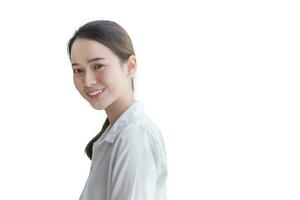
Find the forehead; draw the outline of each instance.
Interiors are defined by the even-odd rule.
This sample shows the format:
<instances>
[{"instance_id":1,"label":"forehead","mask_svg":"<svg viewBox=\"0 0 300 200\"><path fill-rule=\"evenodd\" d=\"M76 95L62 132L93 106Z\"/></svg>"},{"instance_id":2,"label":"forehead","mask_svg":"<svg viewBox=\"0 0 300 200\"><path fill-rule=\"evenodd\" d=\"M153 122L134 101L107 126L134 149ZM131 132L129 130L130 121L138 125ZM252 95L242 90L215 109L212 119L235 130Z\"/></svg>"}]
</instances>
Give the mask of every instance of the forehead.
<instances>
[{"instance_id":1,"label":"forehead","mask_svg":"<svg viewBox=\"0 0 300 200\"><path fill-rule=\"evenodd\" d=\"M70 55L71 57L71 61L76 62L84 62L92 58L97 57L102 57L108 60L113 59L114 59L114 55L112 51L107 47L101 43L100 42L88 39L82 39L80 38L75 40L72 46Z\"/></svg>"}]
</instances>

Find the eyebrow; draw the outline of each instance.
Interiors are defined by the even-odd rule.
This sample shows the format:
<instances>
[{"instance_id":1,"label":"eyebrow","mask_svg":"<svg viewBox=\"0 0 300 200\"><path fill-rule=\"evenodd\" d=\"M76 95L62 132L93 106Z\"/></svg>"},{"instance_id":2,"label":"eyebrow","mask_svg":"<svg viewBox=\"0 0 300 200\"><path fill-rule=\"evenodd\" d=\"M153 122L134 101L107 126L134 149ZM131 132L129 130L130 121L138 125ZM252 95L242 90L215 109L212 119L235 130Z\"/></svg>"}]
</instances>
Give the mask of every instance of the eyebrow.
<instances>
[{"instance_id":1,"label":"eyebrow","mask_svg":"<svg viewBox=\"0 0 300 200\"><path fill-rule=\"evenodd\" d=\"M88 59L88 63L99 60L104 60L104 58L100 57L95 57L97 58L93 58L89 60ZM72 63L72 66L76 66L77 64L77 66L80 64L76 63Z\"/></svg>"}]
</instances>

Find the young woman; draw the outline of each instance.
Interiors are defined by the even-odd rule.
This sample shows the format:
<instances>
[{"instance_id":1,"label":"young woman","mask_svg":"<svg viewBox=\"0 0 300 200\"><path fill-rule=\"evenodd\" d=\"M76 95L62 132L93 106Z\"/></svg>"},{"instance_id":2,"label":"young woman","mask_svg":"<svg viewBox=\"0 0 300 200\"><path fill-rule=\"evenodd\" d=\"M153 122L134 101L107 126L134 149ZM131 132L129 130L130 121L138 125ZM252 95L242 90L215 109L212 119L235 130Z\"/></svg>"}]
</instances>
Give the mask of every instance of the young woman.
<instances>
[{"instance_id":1,"label":"young woman","mask_svg":"<svg viewBox=\"0 0 300 200\"><path fill-rule=\"evenodd\" d=\"M87 100L94 109L101 110L105 110L107 117L100 132L88 143L85 149L86 154L91 160L91 166L89 175L79 200L167 200L166 186L167 170L167 163L165 145L160 131L152 121L144 113L142 101L135 100L134 95L134 75L136 71L137 65L135 54L131 40L128 34L121 26L114 22L106 20L99 20L87 23L78 29L68 43L68 50L73 72L73 80L76 88L82 97Z\"/></svg>"}]
</instances>

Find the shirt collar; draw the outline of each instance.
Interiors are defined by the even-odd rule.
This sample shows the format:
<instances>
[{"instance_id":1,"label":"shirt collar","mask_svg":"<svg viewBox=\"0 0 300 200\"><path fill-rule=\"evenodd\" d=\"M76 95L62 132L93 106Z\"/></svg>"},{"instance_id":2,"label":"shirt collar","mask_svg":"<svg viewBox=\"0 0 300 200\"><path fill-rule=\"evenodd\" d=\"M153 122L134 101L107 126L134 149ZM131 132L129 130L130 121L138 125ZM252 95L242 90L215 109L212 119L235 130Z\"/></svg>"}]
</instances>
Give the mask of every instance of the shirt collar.
<instances>
[{"instance_id":1,"label":"shirt collar","mask_svg":"<svg viewBox=\"0 0 300 200\"><path fill-rule=\"evenodd\" d=\"M118 118L110 128L107 133L103 140L108 141L106 142L113 143L115 139L115 138L119 133L122 128L127 124L131 122L133 119L142 114L143 114L144 110L143 103L144 102L135 100Z\"/></svg>"}]
</instances>

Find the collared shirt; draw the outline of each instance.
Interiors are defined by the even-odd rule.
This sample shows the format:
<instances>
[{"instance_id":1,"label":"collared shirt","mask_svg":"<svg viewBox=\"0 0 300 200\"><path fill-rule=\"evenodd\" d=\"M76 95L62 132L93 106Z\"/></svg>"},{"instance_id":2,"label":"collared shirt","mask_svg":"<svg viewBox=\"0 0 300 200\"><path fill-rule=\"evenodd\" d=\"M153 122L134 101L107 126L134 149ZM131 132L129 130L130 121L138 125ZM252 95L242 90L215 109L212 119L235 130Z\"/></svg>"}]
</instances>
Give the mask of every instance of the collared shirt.
<instances>
[{"instance_id":1,"label":"collared shirt","mask_svg":"<svg viewBox=\"0 0 300 200\"><path fill-rule=\"evenodd\" d=\"M108 127L98 140L94 142L90 172L79 200L167 200L166 182L167 176L167 162L166 151L163 138L160 131L144 112L142 101L134 101L119 117L113 124Z\"/></svg>"}]
</instances>

